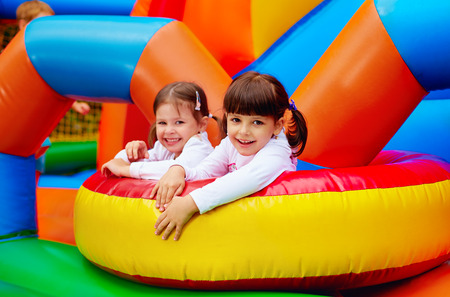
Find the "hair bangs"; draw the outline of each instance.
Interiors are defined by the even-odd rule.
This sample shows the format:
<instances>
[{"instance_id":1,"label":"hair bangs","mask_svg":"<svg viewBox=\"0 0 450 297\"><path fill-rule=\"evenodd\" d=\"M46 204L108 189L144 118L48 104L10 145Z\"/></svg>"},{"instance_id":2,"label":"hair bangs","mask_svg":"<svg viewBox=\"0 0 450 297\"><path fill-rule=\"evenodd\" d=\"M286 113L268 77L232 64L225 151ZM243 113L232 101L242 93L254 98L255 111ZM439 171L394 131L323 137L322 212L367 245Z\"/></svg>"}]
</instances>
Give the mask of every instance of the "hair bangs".
<instances>
[{"instance_id":1,"label":"hair bangs","mask_svg":"<svg viewBox=\"0 0 450 297\"><path fill-rule=\"evenodd\" d=\"M275 95L271 86L266 83L261 79L255 78L244 84L235 84L230 87L225 96L224 103L224 108L227 113L232 113L245 115L249 115L276 116L276 107L273 103Z\"/></svg>"}]
</instances>

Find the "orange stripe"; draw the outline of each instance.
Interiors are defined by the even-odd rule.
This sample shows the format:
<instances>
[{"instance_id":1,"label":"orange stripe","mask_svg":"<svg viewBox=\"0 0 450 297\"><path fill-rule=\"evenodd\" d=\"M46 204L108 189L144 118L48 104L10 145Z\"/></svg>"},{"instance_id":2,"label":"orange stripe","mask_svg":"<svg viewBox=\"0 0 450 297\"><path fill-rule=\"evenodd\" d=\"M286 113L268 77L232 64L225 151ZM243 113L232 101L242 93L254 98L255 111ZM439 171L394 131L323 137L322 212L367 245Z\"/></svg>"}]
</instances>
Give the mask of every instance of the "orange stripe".
<instances>
[{"instance_id":1,"label":"orange stripe","mask_svg":"<svg viewBox=\"0 0 450 297\"><path fill-rule=\"evenodd\" d=\"M254 60L251 14L251 0L213 0L187 0L185 10L185 15L184 22L207 48L230 75L234 75Z\"/></svg>"},{"instance_id":2,"label":"orange stripe","mask_svg":"<svg viewBox=\"0 0 450 297\"><path fill-rule=\"evenodd\" d=\"M415 79L397 51L380 20L373 1L366 1L313 68L292 96L300 110L305 114L308 124L309 136L305 151L300 157L303 160L327 167L349 167L367 165L385 145L396 132L421 100L427 93Z\"/></svg>"},{"instance_id":3,"label":"orange stripe","mask_svg":"<svg viewBox=\"0 0 450 297\"><path fill-rule=\"evenodd\" d=\"M102 106L101 120L99 126L99 134L97 156L97 168L99 169L105 163L112 159L118 152L124 148L124 141L123 141L126 117L127 106L123 104L105 103Z\"/></svg>"}]
</instances>

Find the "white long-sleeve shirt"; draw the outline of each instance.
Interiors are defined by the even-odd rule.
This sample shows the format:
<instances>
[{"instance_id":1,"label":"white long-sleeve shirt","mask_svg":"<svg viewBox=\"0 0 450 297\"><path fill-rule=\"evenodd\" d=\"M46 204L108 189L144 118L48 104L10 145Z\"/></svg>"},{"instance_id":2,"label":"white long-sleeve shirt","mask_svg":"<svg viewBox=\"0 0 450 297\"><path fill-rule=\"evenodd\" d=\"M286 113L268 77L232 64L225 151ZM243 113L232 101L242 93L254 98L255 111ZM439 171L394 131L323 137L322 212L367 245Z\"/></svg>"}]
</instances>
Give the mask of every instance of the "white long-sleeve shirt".
<instances>
[{"instance_id":1,"label":"white long-sleeve shirt","mask_svg":"<svg viewBox=\"0 0 450 297\"><path fill-rule=\"evenodd\" d=\"M208 135L205 131L190 138L185 145L181 154L175 159L175 154L169 151L158 141L156 141L154 147L148 151L149 155L149 159L141 159L135 162L130 163L125 150L120 151L114 158L120 158L131 164L130 165L130 176L137 179L159 179L166 173L170 166L177 164L188 167L194 167L210 154L214 149L208 139Z\"/></svg>"},{"instance_id":2,"label":"white long-sleeve shirt","mask_svg":"<svg viewBox=\"0 0 450 297\"><path fill-rule=\"evenodd\" d=\"M228 203L258 191L264 188L276 179L279 175L285 171L294 171L296 168L297 159L292 156L292 150L289 145L284 132L274 137L257 153L251 156L241 156L232 144L228 137L222 140L212 153L197 166L192 168L176 163L184 167L186 174L186 180L194 180L218 177L215 181L201 188L194 190L190 194L197 206L201 214L206 212L220 205Z\"/></svg>"}]
</instances>

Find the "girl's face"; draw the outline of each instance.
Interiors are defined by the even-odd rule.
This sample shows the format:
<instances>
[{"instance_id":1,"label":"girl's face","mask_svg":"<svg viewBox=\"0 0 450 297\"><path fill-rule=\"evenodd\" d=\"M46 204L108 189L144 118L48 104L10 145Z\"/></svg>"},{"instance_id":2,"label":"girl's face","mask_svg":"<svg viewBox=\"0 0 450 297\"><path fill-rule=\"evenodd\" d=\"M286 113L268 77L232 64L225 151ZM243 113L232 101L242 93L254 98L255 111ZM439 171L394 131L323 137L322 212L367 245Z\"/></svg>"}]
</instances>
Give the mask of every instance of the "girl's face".
<instances>
[{"instance_id":1,"label":"girl's face","mask_svg":"<svg viewBox=\"0 0 450 297\"><path fill-rule=\"evenodd\" d=\"M246 156L254 155L268 143L272 136L277 135L281 132L285 120L281 117L276 123L272 116L245 115L229 113L227 116L227 128L228 136L233 145L241 155Z\"/></svg>"},{"instance_id":2,"label":"girl's face","mask_svg":"<svg viewBox=\"0 0 450 297\"><path fill-rule=\"evenodd\" d=\"M188 140L193 136L201 132L205 131L207 123L207 117L204 117L199 123L195 118L191 107L187 104L181 104L163 103L157 108L156 115L156 137L165 148L170 152L175 153L175 157L179 156Z\"/></svg>"}]
</instances>

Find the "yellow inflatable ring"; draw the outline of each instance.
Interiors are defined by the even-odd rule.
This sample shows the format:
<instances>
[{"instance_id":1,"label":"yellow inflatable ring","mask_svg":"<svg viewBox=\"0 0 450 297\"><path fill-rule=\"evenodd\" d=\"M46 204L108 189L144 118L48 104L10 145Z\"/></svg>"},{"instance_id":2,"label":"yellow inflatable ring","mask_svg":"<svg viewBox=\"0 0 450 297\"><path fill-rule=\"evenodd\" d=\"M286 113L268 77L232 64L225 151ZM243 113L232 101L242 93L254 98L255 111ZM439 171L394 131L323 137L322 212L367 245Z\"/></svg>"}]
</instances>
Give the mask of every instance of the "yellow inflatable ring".
<instances>
[{"instance_id":1,"label":"yellow inflatable ring","mask_svg":"<svg viewBox=\"0 0 450 297\"><path fill-rule=\"evenodd\" d=\"M75 235L78 248L87 259L102 268L120 276L153 285L183 288L223 290L238 289L277 290L340 289L372 285L416 275L441 264L450 258L450 163L433 156L396 151L382 151L369 166L309 171L286 172L272 184L254 195L217 208L205 214L194 217L185 228L179 241L163 240L154 234L154 224L160 212L154 208L154 200L148 199L154 181L102 177L98 172L90 177L80 189L75 204ZM186 193L210 180L187 183Z\"/></svg>"}]
</instances>

